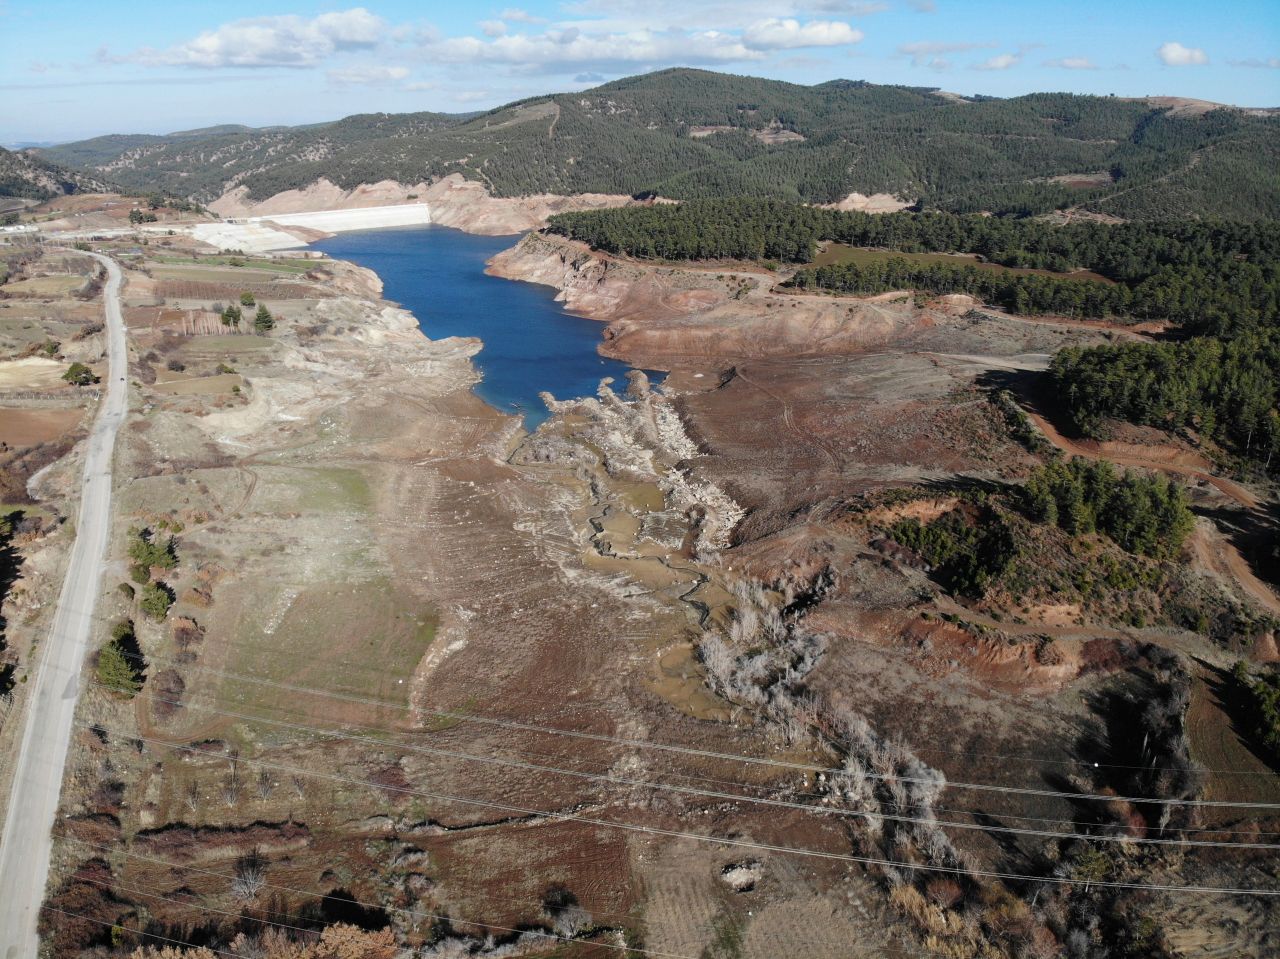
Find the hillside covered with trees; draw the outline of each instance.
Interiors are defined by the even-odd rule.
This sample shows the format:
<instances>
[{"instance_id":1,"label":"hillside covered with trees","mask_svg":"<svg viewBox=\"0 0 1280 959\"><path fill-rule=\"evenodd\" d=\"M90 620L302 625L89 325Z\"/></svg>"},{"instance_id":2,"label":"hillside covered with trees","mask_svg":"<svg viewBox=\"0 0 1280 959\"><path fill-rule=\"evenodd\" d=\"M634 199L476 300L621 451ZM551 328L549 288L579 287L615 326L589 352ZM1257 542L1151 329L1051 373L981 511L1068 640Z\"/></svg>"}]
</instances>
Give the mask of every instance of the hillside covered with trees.
<instances>
[{"instance_id":1,"label":"hillside covered with trees","mask_svg":"<svg viewBox=\"0 0 1280 959\"><path fill-rule=\"evenodd\" d=\"M1165 429L1192 428L1261 466L1266 472L1280 467L1280 338L1280 330L1273 322L1269 327L1219 336L1203 336L1180 342L1117 344L1086 349L1070 348L1060 351L1052 362L1052 374L1071 423L1084 437L1105 438L1108 419L1121 419Z\"/></svg>"},{"instance_id":2,"label":"hillside covered with trees","mask_svg":"<svg viewBox=\"0 0 1280 959\"><path fill-rule=\"evenodd\" d=\"M26 152L0 149L0 197L16 197L34 200L44 200L59 195L90 190L101 190L106 188L105 179L98 176L70 170Z\"/></svg>"},{"instance_id":3,"label":"hillside covered with trees","mask_svg":"<svg viewBox=\"0 0 1280 959\"><path fill-rule=\"evenodd\" d=\"M676 260L736 259L806 264L823 241L904 253L868 262L841 262L799 269L784 286L862 296L896 290L970 294L1016 313L1164 320L1176 324L1180 339L1063 350L1054 359L1051 374L1071 424L1081 436L1104 438L1109 420L1120 419L1165 429L1192 428L1267 471L1280 465L1280 224L1182 220L1111 225L1093 222L1056 225L1042 220L933 213L868 214L839 212L771 201L735 199L562 214L552 218L547 229L613 254ZM971 262L941 263L909 258L919 253L969 253L1000 266L1057 271L1060 275L981 269ZM1074 270L1088 270L1111 282L1068 277Z\"/></svg>"},{"instance_id":4,"label":"hillside covered with trees","mask_svg":"<svg viewBox=\"0 0 1280 959\"><path fill-rule=\"evenodd\" d=\"M102 137L47 149L45 157L74 168L107 174L133 192L169 192L204 203L241 184L257 199L326 178L345 188L389 178L410 184L456 173L482 182L496 195L651 192L678 199L745 196L814 203L834 202L855 191L892 193L932 209L1026 215L1075 205L1128 218L1211 215L1250 219L1280 215L1280 118L1222 108L1202 116L1177 116L1143 101L1057 93L956 102L929 90L840 80L812 86L678 68L620 80L587 91L526 99L479 115L369 114L307 127L258 129L220 127L163 136L129 135Z\"/></svg>"},{"instance_id":5,"label":"hillside covered with trees","mask_svg":"<svg viewBox=\"0 0 1280 959\"><path fill-rule=\"evenodd\" d=\"M908 253L972 253L995 265L1061 272L1088 270L1114 282L1106 283L1049 275L981 270L960 260L954 265L895 258L873 263L840 263L801 270L786 284L794 288L864 295L909 288L934 293L967 293L1016 312L1167 320L1207 331L1271 322L1280 312L1280 224L1189 221L1112 225L1090 222L1059 226L1040 220L934 213L868 214L836 211L763 200L734 199L571 213L553 216L547 229L609 253L672 260L731 259L808 263L823 241Z\"/></svg>"}]
</instances>

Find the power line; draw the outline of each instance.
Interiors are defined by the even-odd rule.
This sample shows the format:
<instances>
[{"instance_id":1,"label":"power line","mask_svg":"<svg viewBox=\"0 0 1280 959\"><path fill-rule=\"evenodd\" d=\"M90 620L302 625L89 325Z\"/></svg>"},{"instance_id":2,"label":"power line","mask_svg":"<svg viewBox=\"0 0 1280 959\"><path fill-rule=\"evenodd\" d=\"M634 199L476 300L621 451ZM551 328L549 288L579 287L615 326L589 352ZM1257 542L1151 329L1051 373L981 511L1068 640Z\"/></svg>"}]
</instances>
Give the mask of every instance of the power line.
<instances>
[{"instance_id":1,"label":"power line","mask_svg":"<svg viewBox=\"0 0 1280 959\"><path fill-rule=\"evenodd\" d=\"M442 919L454 924L479 927L506 933L527 934L567 942L576 942L625 952L671 959L695 959L690 956L606 943L589 942L575 937L529 929L522 929L490 923L458 918L445 913L434 913L349 898L344 900L366 908L399 913L423 919ZM63 838L71 842L110 853L121 852L125 857L211 877L234 881L235 877L227 874L178 863L163 859L125 851L68 836ZM328 893L300 889L263 880L262 885L267 888L313 898L324 899L331 898ZM140 893L184 905L191 904L148 892ZM129 887L113 884L106 888L130 891ZM278 911L264 910L274 916L289 915Z\"/></svg>"},{"instance_id":2,"label":"power line","mask_svg":"<svg viewBox=\"0 0 1280 959\"><path fill-rule=\"evenodd\" d=\"M501 802L420 791L276 763L240 757L238 762L310 777L424 798L496 809L532 817L575 822L650 834L822 859L958 875L1007 880L1176 892L1273 897L1280 896L1280 889L1268 890L1229 887L1170 885L1113 881L1080 880L1063 877L1050 877L922 864L836 853L699 834L601 819L577 814L534 809ZM205 755L200 749L146 737L130 737L135 740L170 749ZM80 728L93 729L92 724L76 723Z\"/></svg>"},{"instance_id":3,"label":"power line","mask_svg":"<svg viewBox=\"0 0 1280 959\"><path fill-rule=\"evenodd\" d=\"M745 783L739 780L731 780L697 775L667 768L664 773L687 779L767 792L778 788L765 784ZM1202 827L1179 827L1178 832L1187 833L1240 834L1254 836L1265 835L1269 836L1280 835L1280 831ZM1067 825L1087 828L1099 825L1095 822L1084 822L1070 819L1037 817L1001 812L1001 818L1035 822ZM246 722L262 722L279 725L290 725L258 715L241 715L222 709L201 705L195 707L219 715L242 718ZM456 754L430 747L414 745L397 741L383 744L392 747L417 752L439 752L449 755L460 755L464 758L472 758L478 761L488 761L484 758L470 754ZM558 754L545 752L523 745L521 752L554 761L563 761L563 757ZM297 728L322 735L336 736L341 734L338 730L326 729L306 724L299 724ZM987 814L982 811L946 806L933 806L938 810L973 816ZM342 725L378 730L384 727L348 719ZM192 704L176 700L168 700L148 693L153 701L184 707ZM822 799L825 794L797 790L792 793L799 798ZM297 716L306 714L271 703L267 708ZM587 775L586 770L565 770L561 767L557 767L559 771L575 775ZM882 803L901 809L910 806L894 801L882 800ZM733 798L750 802L755 800L753 796L734 796ZM818 811L834 811L806 805L802 808ZM1089 838L1073 832L1070 836L1077 838ZM1236 843L1225 843L1222 845L1243 845ZM606 779L603 774L595 774ZM1147 840L1131 840L1137 842Z\"/></svg>"},{"instance_id":4,"label":"power line","mask_svg":"<svg viewBox=\"0 0 1280 959\"><path fill-rule=\"evenodd\" d=\"M412 706L356 695L326 692L312 687L299 686L232 673L197 663L180 663L174 659L156 655L144 655L144 659L184 666L244 682L296 692L327 696L384 708L412 712ZM985 753L956 749L949 743L939 747L917 747L914 740L911 748L923 751L945 752L950 756L967 756L975 758L1023 761L1043 765L1051 765L1090 769L1117 769L1135 771L1182 771L1175 767L1170 767L1094 762L1085 760L1054 760L1031 755ZM1273 772L1261 770L1225 769L1202 767L1205 773L1220 775L1272 777ZM444 718L463 719L480 722L484 717L471 714L460 714L423 709L422 713ZM385 674L373 667L343 662L344 669L379 675ZM556 734L590 736L552 727L531 726L525 728ZM816 771L831 771L825 767L799 766ZM940 742L935 738L919 737L918 740ZM734 757L748 762L748 757ZM650 748L662 748L655 743Z\"/></svg>"},{"instance_id":5,"label":"power line","mask_svg":"<svg viewBox=\"0 0 1280 959\"><path fill-rule=\"evenodd\" d=\"M1280 844L1225 842L1179 839L1137 839L1125 836L1112 836L1028 829L944 820L940 821L894 814L827 807L772 798L746 796L648 780L634 779L496 757L487 757L422 745L406 744L277 720L200 705L196 708L242 721L261 722L275 727L296 730L351 742L399 750L566 776L619 785L662 790L706 798L757 804L849 818L866 818L915 824L1046 838L1077 839L1092 841L1220 848L1261 849L1280 849ZM183 705L177 701L152 696L153 700L174 705Z\"/></svg>"},{"instance_id":6,"label":"power line","mask_svg":"<svg viewBox=\"0 0 1280 959\"><path fill-rule=\"evenodd\" d=\"M636 748L646 748L729 761L833 775L843 771L838 767L820 766L726 753L690 747L683 747L646 740L637 740L536 725L475 714L423 709L424 714L459 721L593 741L608 742ZM1130 797L962 782L947 779L946 785L952 788L1083 801L1121 801L1195 807L1214 807L1264 809L1280 809L1280 803L1263 803ZM247 677L207 667L196 667L224 677L279 689L411 712L410 707L378 700ZM864 776L871 779L933 784L935 780L901 776L889 776L868 772ZM157 661L180 665L163 657L154 657ZM1154 769L1159 767L1138 767Z\"/></svg>"}]
</instances>

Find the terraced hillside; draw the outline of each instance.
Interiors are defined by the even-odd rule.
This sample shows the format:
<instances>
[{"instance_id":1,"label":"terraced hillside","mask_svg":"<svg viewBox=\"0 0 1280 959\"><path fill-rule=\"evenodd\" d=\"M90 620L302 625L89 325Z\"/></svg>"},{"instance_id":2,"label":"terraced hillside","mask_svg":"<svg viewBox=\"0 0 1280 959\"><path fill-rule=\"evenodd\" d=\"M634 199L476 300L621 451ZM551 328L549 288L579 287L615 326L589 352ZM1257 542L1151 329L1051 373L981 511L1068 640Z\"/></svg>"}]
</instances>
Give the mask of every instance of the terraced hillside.
<instances>
[{"instance_id":1,"label":"terraced hillside","mask_svg":"<svg viewBox=\"0 0 1280 959\"><path fill-rule=\"evenodd\" d=\"M936 90L837 80L811 87L679 68L616 81L584 92L532 98L477 115L366 114L310 127L251 129L221 127L164 136L110 136L43 150L49 160L110 177L128 190L180 193L205 203L240 185L256 200L325 178L346 189L388 178L411 184L456 173L481 182L495 195L655 192L677 198L742 195L824 203L853 193L890 193L940 209L1021 214L1076 208L1128 218L1207 215L1251 218L1280 216L1280 118L1272 113L1221 108L1203 112L1181 111L1165 102L1060 94L1035 94L1011 99L942 97Z\"/></svg>"}]
</instances>

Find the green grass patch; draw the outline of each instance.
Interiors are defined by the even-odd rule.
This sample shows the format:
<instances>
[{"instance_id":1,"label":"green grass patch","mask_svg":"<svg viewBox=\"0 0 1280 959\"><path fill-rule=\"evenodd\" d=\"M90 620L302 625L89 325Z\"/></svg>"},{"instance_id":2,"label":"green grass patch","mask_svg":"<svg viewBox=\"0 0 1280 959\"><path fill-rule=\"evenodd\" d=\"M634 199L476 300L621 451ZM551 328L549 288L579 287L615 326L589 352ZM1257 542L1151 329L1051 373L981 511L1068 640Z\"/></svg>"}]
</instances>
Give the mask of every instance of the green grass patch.
<instances>
[{"instance_id":1,"label":"green grass patch","mask_svg":"<svg viewBox=\"0 0 1280 959\"><path fill-rule=\"evenodd\" d=\"M276 345L271 338L246 334L244 335L221 335L196 337L185 343L181 352L184 357L206 356L215 357L230 353L248 353L273 349Z\"/></svg>"},{"instance_id":2,"label":"green grass patch","mask_svg":"<svg viewBox=\"0 0 1280 959\"><path fill-rule=\"evenodd\" d=\"M329 512L351 509L365 512L372 507L372 493L364 476L358 469L336 468L310 468L300 472L299 497L298 506L302 509Z\"/></svg>"},{"instance_id":3,"label":"green grass patch","mask_svg":"<svg viewBox=\"0 0 1280 959\"><path fill-rule=\"evenodd\" d=\"M295 275L307 272L316 265L316 261L303 259L259 259L233 255L212 255L193 258L161 255L152 257L153 262L173 265L227 267L236 271L241 276L246 272L256 270Z\"/></svg>"},{"instance_id":4,"label":"green grass patch","mask_svg":"<svg viewBox=\"0 0 1280 959\"><path fill-rule=\"evenodd\" d=\"M403 725L405 714L400 708L387 708L275 688L260 681L273 682L407 706L412 673L434 639L439 621L433 611L423 609L399 591L388 577L376 577L362 582L314 584L292 595L287 584L252 584L256 597L272 597L277 608L242 608L230 639L226 671L255 678L259 683L222 677L215 694L222 704L237 711L262 713L288 722L333 721L338 716L389 729ZM257 731L265 738L297 738L294 733L264 724Z\"/></svg>"},{"instance_id":5,"label":"green grass patch","mask_svg":"<svg viewBox=\"0 0 1280 959\"><path fill-rule=\"evenodd\" d=\"M1090 271L1079 271L1071 273L1060 273L1047 270L1009 267L981 260L970 254L913 253L855 247L838 243L830 243L812 261L813 266L836 265L850 263L860 266L885 263L892 259L903 259L913 264L958 267L971 266L977 269L998 273L1021 275L1037 275L1112 283L1108 279Z\"/></svg>"}]
</instances>

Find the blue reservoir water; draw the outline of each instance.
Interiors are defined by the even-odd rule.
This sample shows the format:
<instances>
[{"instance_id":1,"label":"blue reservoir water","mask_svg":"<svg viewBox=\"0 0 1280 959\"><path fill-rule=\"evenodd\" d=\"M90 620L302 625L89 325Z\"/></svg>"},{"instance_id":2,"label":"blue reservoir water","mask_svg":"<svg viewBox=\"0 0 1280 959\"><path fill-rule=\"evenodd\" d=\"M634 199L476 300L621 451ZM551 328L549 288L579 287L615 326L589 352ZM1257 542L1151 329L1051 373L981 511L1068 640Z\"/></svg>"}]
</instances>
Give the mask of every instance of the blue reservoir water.
<instances>
[{"instance_id":1,"label":"blue reservoir water","mask_svg":"<svg viewBox=\"0 0 1280 959\"><path fill-rule=\"evenodd\" d=\"M433 225L345 233L314 244L314 248L375 271L383 281L385 297L404 306L418 318L421 330L432 340L450 336L480 337L485 345L475 360L484 377L476 392L485 400L502 411L523 414L526 428L532 430L550 415L538 394L547 390L559 400L594 394L602 378L609 376L618 381L614 388L625 388L626 364L596 354L604 324L567 313L555 302L552 288L487 276L483 266L491 256L513 245L517 237L485 237Z\"/></svg>"}]
</instances>

